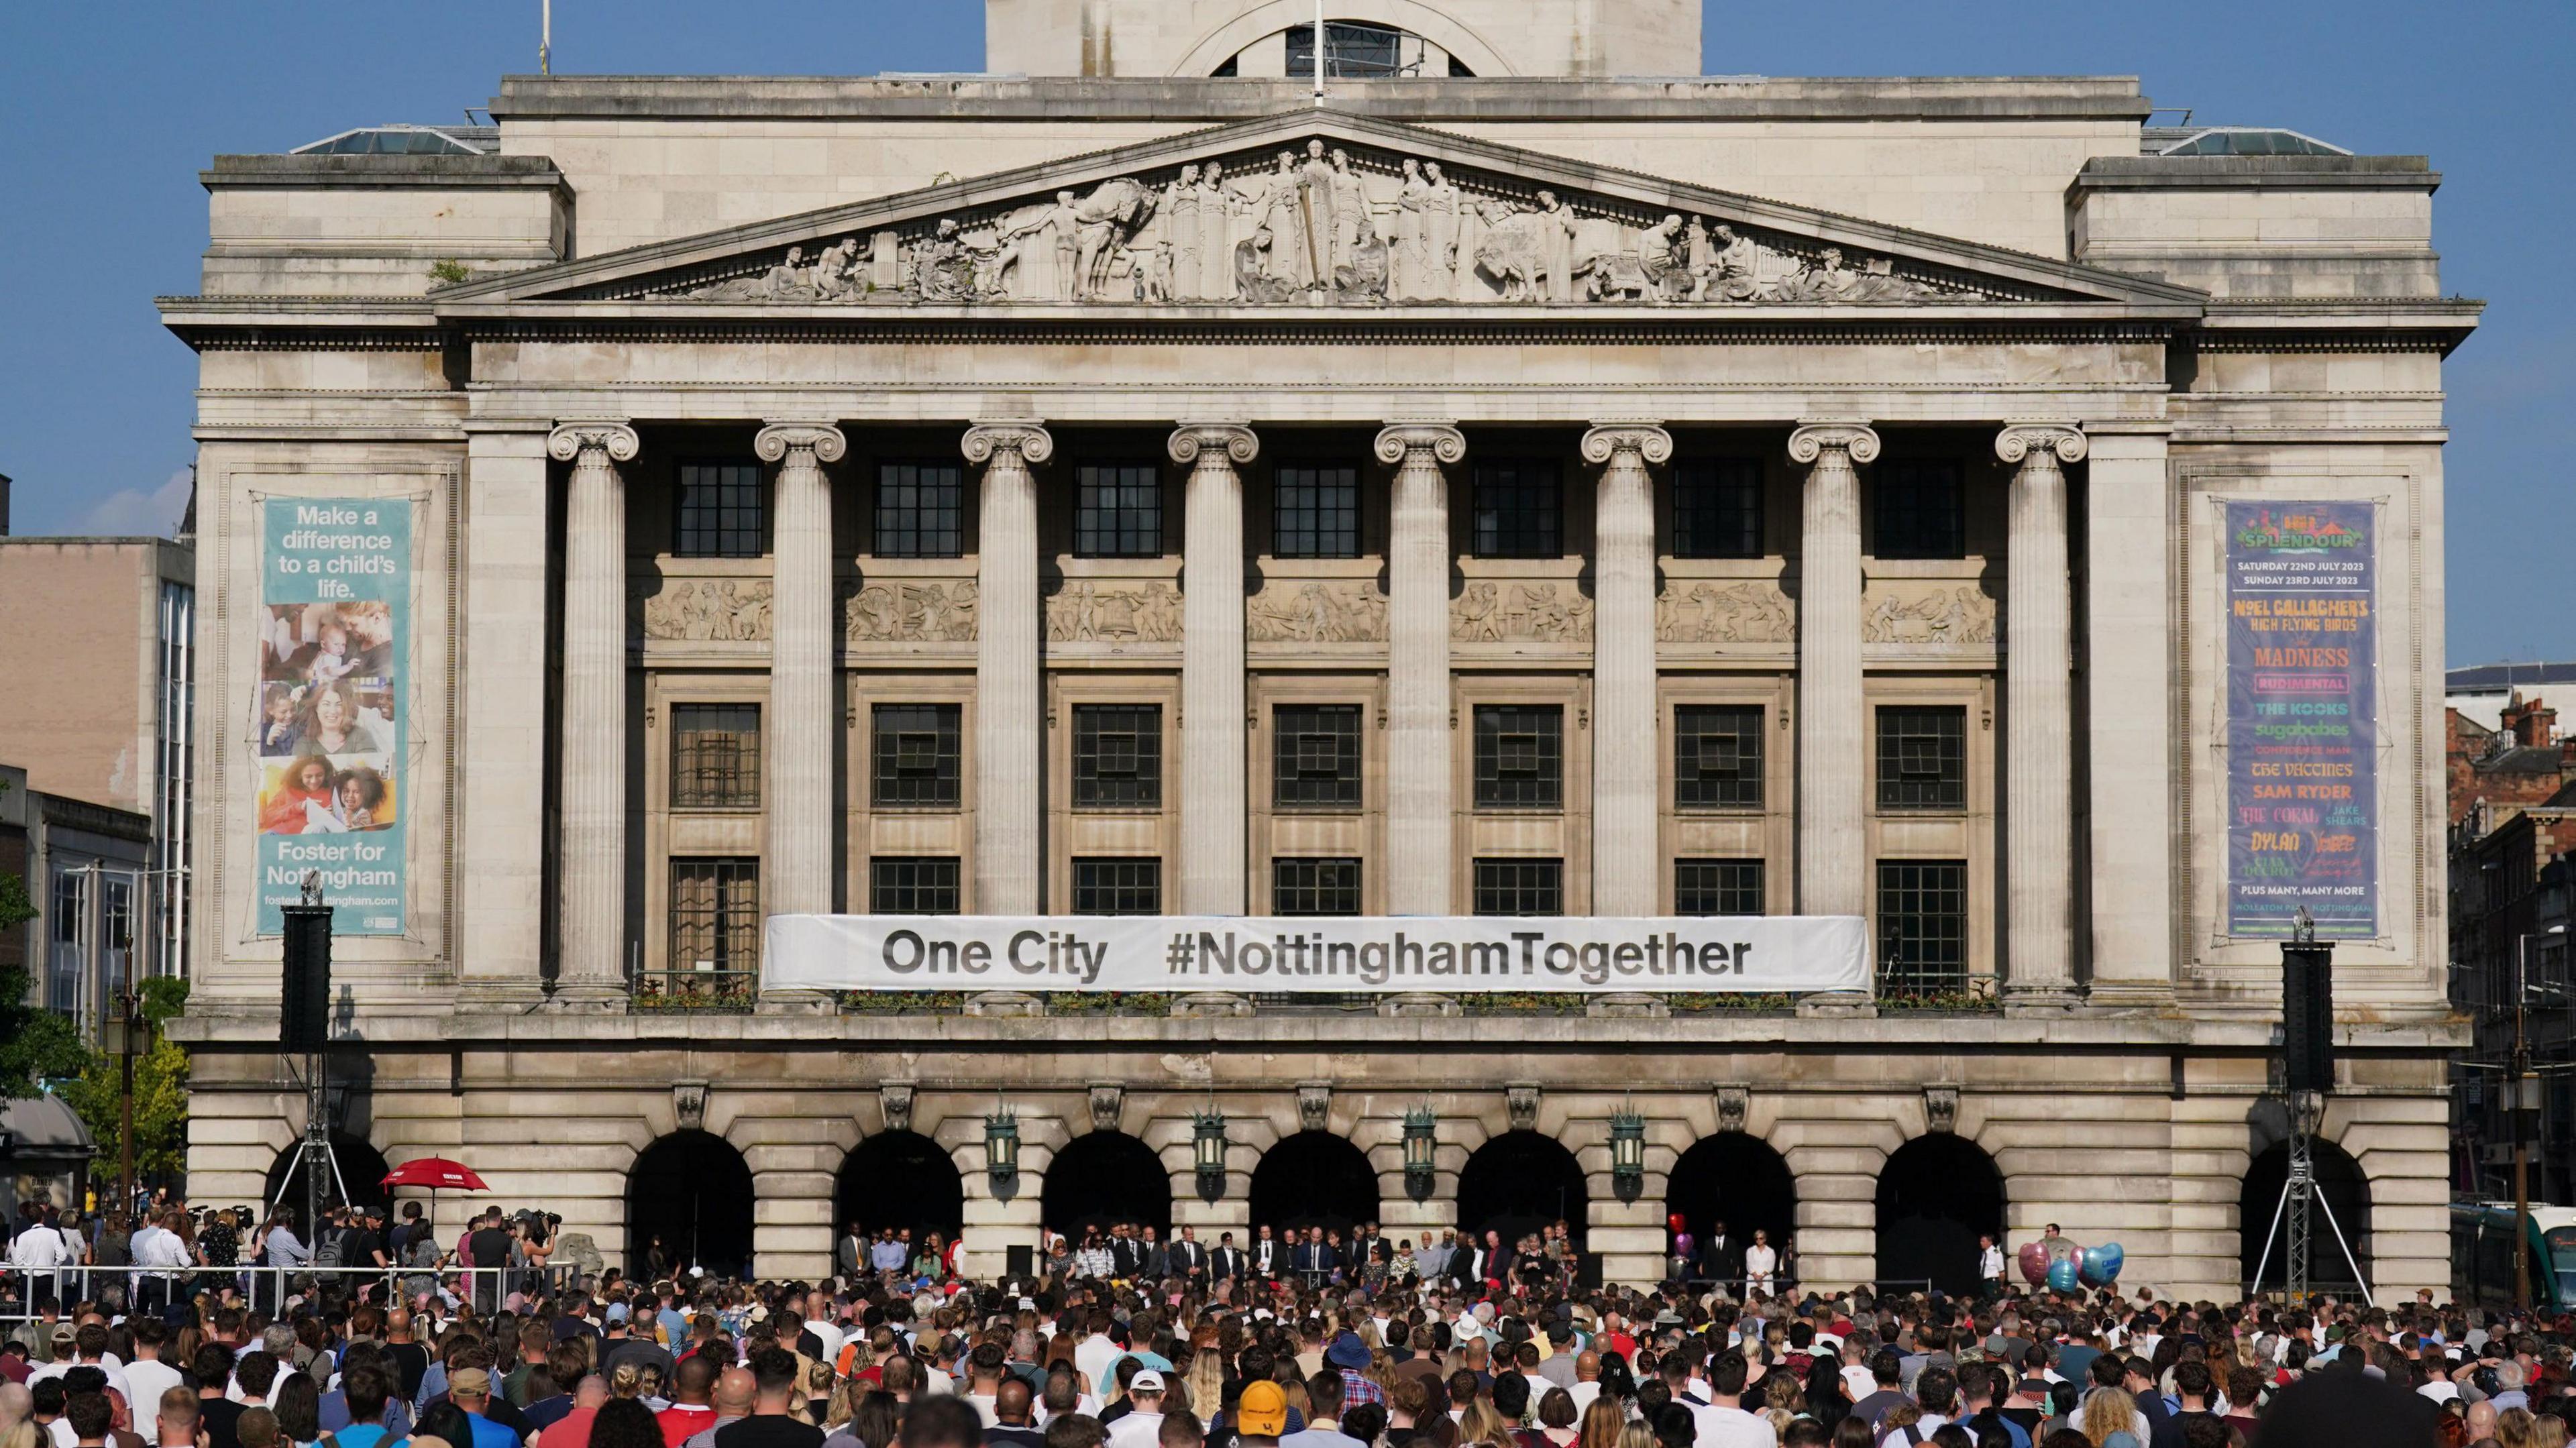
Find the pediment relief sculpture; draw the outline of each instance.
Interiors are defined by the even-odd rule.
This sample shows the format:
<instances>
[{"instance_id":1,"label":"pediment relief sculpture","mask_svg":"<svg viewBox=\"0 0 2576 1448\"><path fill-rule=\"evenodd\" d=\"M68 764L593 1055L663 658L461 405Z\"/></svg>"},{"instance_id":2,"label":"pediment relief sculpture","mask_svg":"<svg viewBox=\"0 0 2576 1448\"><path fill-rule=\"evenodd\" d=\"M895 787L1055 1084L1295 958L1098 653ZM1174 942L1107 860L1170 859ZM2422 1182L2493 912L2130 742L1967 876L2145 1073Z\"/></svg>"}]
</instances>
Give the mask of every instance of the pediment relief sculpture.
<instances>
[{"instance_id":1,"label":"pediment relief sculpture","mask_svg":"<svg viewBox=\"0 0 2576 1448\"><path fill-rule=\"evenodd\" d=\"M1370 581L1361 579L1271 579L1247 604L1246 637L1255 643L1347 643L1384 642L1387 638L1387 600Z\"/></svg>"},{"instance_id":2,"label":"pediment relief sculpture","mask_svg":"<svg viewBox=\"0 0 2576 1448\"><path fill-rule=\"evenodd\" d=\"M1775 583L1764 581L1724 582L1674 579L1657 600L1657 637L1662 642L1684 643L1792 644L1796 640L1795 617L1790 603Z\"/></svg>"},{"instance_id":3,"label":"pediment relief sculpture","mask_svg":"<svg viewBox=\"0 0 2576 1448\"><path fill-rule=\"evenodd\" d=\"M1587 643L1593 638L1593 603L1569 580L1512 581L1478 580L1467 583L1451 607L1453 641L1464 643Z\"/></svg>"},{"instance_id":4,"label":"pediment relief sculpture","mask_svg":"<svg viewBox=\"0 0 2576 1448\"><path fill-rule=\"evenodd\" d=\"M772 585L768 580L698 579L667 580L657 587L653 580L639 580L634 590L642 599L642 634L648 640L686 642L731 642L768 641L772 632Z\"/></svg>"},{"instance_id":5,"label":"pediment relief sculpture","mask_svg":"<svg viewBox=\"0 0 2576 1448\"><path fill-rule=\"evenodd\" d=\"M1915 584L1877 583L1868 588L1863 599L1863 639L1866 644L1989 651L1997 645L1997 602L1975 584Z\"/></svg>"},{"instance_id":6,"label":"pediment relief sculpture","mask_svg":"<svg viewBox=\"0 0 2576 1448\"><path fill-rule=\"evenodd\" d=\"M847 595L844 605L846 639L850 642L973 642L977 638L979 586L975 579L930 581L901 580L868 584Z\"/></svg>"}]
</instances>

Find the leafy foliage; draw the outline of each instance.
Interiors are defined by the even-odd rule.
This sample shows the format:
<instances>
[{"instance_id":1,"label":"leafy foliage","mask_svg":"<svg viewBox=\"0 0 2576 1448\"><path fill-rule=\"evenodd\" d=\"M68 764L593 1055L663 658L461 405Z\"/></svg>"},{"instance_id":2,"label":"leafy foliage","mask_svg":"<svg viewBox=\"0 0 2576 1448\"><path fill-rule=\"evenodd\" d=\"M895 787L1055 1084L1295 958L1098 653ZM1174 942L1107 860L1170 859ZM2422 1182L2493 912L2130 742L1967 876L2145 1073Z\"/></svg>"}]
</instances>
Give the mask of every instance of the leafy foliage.
<instances>
[{"instance_id":1,"label":"leafy foliage","mask_svg":"<svg viewBox=\"0 0 2576 1448\"><path fill-rule=\"evenodd\" d=\"M185 1168L190 1060L183 1048L162 1033L162 1025L184 1007L188 983L178 979L156 978L143 982L141 1011L151 1031L149 1049L137 1054L134 1065L135 1170L142 1176L175 1176ZM63 1098L78 1112L98 1144L100 1168L112 1174L121 1159L123 1145L120 1100L120 1062L114 1055L90 1053L85 1069L62 1089Z\"/></svg>"},{"instance_id":2,"label":"leafy foliage","mask_svg":"<svg viewBox=\"0 0 2576 1448\"><path fill-rule=\"evenodd\" d=\"M0 1099L29 1097L40 1093L42 1081L78 1074L87 1056L69 1019L41 1007L27 1005L32 980L24 965L0 966ZM38 915L21 878L14 873L0 872L0 931L16 930Z\"/></svg>"}]
</instances>

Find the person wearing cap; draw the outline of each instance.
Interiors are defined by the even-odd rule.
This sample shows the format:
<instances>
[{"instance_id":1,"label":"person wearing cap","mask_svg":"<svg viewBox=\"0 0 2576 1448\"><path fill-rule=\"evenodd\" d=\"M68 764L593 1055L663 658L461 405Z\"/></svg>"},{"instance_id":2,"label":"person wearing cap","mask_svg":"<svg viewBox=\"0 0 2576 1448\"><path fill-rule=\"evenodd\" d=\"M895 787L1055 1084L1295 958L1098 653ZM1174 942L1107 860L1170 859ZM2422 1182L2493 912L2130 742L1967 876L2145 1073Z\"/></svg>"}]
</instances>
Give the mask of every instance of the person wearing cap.
<instances>
[{"instance_id":1,"label":"person wearing cap","mask_svg":"<svg viewBox=\"0 0 2576 1448\"><path fill-rule=\"evenodd\" d=\"M1128 1384L1127 1395L1129 1410L1110 1427L1108 1448L1155 1448L1167 1387L1164 1375L1158 1369L1139 1369Z\"/></svg>"},{"instance_id":2,"label":"person wearing cap","mask_svg":"<svg viewBox=\"0 0 2576 1448\"><path fill-rule=\"evenodd\" d=\"M603 1338L598 1349L597 1370L604 1377L613 1376L615 1368L622 1364L632 1364L639 1369L657 1372L662 1382L671 1382L675 1364L670 1352L648 1338L634 1336L631 1309L626 1302L611 1302L602 1315Z\"/></svg>"},{"instance_id":3,"label":"person wearing cap","mask_svg":"<svg viewBox=\"0 0 2576 1448\"><path fill-rule=\"evenodd\" d=\"M491 1417L492 1380L489 1371L479 1367L460 1367L449 1375L448 1395L450 1402L467 1415L472 1427L472 1445L456 1445L456 1448L518 1448L517 1436Z\"/></svg>"},{"instance_id":4,"label":"person wearing cap","mask_svg":"<svg viewBox=\"0 0 2576 1448\"><path fill-rule=\"evenodd\" d=\"M1245 1386L1230 1417L1238 1448L1247 1448L1259 1439L1275 1444L1288 1433L1290 1417L1284 1390L1275 1382L1263 1378Z\"/></svg>"}]
</instances>

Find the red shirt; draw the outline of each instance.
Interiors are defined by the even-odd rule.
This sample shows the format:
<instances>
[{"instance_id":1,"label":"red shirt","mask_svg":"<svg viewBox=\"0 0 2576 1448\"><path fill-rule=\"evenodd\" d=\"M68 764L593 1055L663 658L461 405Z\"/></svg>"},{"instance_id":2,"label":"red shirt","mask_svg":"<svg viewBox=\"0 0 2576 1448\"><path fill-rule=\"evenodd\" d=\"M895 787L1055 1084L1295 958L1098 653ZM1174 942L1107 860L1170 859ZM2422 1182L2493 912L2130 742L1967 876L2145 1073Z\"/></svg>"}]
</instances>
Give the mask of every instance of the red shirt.
<instances>
[{"instance_id":1,"label":"red shirt","mask_svg":"<svg viewBox=\"0 0 2576 1448\"><path fill-rule=\"evenodd\" d=\"M688 1438L711 1427L717 1415L711 1406L674 1403L657 1415L657 1421L667 1448L678 1448Z\"/></svg>"},{"instance_id":2,"label":"red shirt","mask_svg":"<svg viewBox=\"0 0 2576 1448\"><path fill-rule=\"evenodd\" d=\"M588 1448L592 1425L598 1410L594 1408L576 1408L567 1413L565 1417L543 1430L537 1440L538 1448Z\"/></svg>"}]
</instances>

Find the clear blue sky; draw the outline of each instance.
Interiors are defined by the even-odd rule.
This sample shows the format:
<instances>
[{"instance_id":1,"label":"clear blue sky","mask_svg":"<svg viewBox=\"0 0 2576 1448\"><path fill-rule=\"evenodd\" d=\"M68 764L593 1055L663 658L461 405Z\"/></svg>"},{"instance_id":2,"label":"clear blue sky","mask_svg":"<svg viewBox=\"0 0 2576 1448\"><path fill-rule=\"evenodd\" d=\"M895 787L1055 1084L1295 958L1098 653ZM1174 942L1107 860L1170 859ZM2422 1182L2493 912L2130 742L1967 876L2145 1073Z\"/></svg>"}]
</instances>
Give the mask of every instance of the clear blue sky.
<instances>
[{"instance_id":1,"label":"clear blue sky","mask_svg":"<svg viewBox=\"0 0 2576 1448\"><path fill-rule=\"evenodd\" d=\"M2576 404L2576 196L2575 5L2563 0L2315 0L2206 6L1845 0L1831 8L1716 0L1705 23L1705 71L1780 75L2137 74L2158 104L2193 106L2201 122L2284 124L2361 152L2426 153L2446 178L2435 204L2447 289L2491 302L2484 328L2449 362L2450 661L2576 656L2576 583L2566 482ZM25 3L0 6L0 89L8 117L0 163L0 472L17 478L16 531L158 531L174 519L189 462L194 358L158 325L151 297L194 290L207 222L197 173L216 152L282 150L362 123L453 120L491 97L501 73L533 70L538 0L430 0L426 3ZM558 71L801 73L979 69L982 26L978 0L728 0L556 0Z\"/></svg>"}]
</instances>

